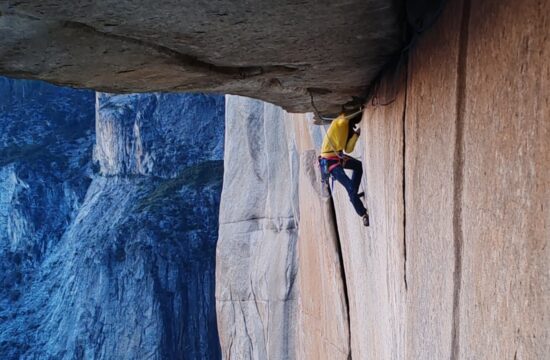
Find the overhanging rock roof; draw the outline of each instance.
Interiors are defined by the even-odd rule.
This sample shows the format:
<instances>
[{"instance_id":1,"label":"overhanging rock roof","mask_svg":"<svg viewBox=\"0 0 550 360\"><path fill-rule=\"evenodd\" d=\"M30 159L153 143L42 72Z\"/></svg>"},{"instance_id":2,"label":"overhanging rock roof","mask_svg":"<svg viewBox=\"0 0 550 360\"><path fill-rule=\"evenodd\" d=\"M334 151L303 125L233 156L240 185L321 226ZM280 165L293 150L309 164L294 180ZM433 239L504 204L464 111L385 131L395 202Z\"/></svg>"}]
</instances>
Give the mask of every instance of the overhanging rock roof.
<instances>
[{"instance_id":1,"label":"overhanging rock roof","mask_svg":"<svg viewBox=\"0 0 550 360\"><path fill-rule=\"evenodd\" d=\"M57 83L112 92L174 91L200 91L238 94L262 99L280 105L292 112L311 111L308 88L315 89L315 101L320 111L335 111L354 96L361 95L387 60L401 48L402 2L389 0L305 1L228 1L152 1L106 0L86 1L34 0L10 1L0 0L0 74L41 79Z\"/></svg>"}]
</instances>

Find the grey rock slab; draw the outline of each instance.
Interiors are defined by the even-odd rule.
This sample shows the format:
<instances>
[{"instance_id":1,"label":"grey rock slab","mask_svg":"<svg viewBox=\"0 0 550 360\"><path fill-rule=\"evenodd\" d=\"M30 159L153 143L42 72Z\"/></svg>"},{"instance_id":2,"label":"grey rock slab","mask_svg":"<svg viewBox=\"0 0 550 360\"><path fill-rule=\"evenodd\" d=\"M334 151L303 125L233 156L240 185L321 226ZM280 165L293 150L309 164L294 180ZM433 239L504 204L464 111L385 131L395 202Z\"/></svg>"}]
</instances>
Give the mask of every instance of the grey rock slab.
<instances>
[{"instance_id":1,"label":"grey rock slab","mask_svg":"<svg viewBox=\"0 0 550 360\"><path fill-rule=\"evenodd\" d=\"M204 91L237 94L264 99L295 112L311 111L308 88L316 89L316 100L321 110L336 111L353 96L361 95L387 60L401 48L401 19L402 3L382 0L334 2L302 1L209 2L177 1L149 2L103 0L94 2L80 1L69 2L56 0L40 1L29 0L14 2L3 0L0 4L0 73L15 76L37 78L78 87L87 87L109 92L178 91Z\"/></svg>"},{"instance_id":2,"label":"grey rock slab","mask_svg":"<svg viewBox=\"0 0 550 360\"><path fill-rule=\"evenodd\" d=\"M256 100L237 96L226 96L226 134L224 184L220 209L220 227L216 258L216 296L220 341L224 358L282 359L293 358L295 352L297 304L296 283L297 260L296 243L298 235L298 197L297 190L298 158L286 113L279 107Z\"/></svg>"}]
</instances>

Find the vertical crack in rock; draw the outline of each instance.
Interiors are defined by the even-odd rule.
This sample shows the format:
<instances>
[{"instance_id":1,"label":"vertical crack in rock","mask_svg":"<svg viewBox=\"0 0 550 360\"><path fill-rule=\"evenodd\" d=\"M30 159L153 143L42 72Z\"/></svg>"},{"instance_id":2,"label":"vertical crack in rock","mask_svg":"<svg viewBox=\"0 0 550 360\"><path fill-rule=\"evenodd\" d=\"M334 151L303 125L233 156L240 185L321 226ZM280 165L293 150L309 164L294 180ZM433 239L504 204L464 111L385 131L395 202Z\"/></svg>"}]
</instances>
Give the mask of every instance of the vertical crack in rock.
<instances>
[{"instance_id":1,"label":"vertical crack in rock","mask_svg":"<svg viewBox=\"0 0 550 360\"><path fill-rule=\"evenodd\" d=\"M348 347L350 352L348 355L348 359L351 359L351 328L350 309L350 305L346 275L344 263L342 247L339 234L337 218L336 217L336 212L332 195L329 200L330 213L333 220L336 239L338 255L343 286L344 298L346 307L346 311L348 326Z\"/></svg>"},{"instance_id":2,"label":"vertical crack in rock","mask_svg":"<svg viewBox=\"0 0 550 360\"><path fill-rule=\"evenodd\" d=\"M463 140L466 93L466 64L467 58L468 32L470 13L470 0L465 0L463 6L463 11L461 23L459 46L457 76L456 129L453 177L454 178L453 201L454 210L453 213L453 223L454 253L455 259L453 280L454 282L453 297L452 328L451 336L452 336L450 360L459 359L460 343L460 294L462 278L463 229L462 228L462 204L463 188L464 166L464 138Z\"/></svg>"},{"instance_id":3,"label":"vertical crack in rock","mask_svg":"<svg viewBox=\"0 0 550 360\"><path fill-rule=\"evenodd\" d=\"M405 67L405 78L404 89L405 89L403 110L402 117L402 160L403 160L402 167L402 182L403 204L403 270L403 275L405 290L406 292L408 290L407 277L407 253L406 230L406 214L407 210L406 205L406 142L406 119L407 99L408 77L408 69L409 68Z\"/></svg>"}]
</instances>

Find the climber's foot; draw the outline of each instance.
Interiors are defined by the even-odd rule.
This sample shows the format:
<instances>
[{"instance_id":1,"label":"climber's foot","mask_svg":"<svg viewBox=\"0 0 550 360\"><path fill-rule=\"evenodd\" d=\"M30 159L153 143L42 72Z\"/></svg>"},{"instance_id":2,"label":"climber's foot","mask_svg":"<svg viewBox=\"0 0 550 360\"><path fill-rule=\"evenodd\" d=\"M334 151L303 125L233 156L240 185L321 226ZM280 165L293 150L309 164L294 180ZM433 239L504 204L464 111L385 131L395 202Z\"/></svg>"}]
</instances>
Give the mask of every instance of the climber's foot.
<instances>
[{"instance_id":1,"label":"climber's foot","mask_svg":"<svg viewBox=\"0 0 550 360\"><path fill-rule=\"evenodd\" d=\"M369 227L370 223L369 221L369 217L368 213L365 213L362 218L363 222L363 224L365 227Z\"/></svg>"},{"instance_id":2,"label":"climber's foot","mask_svg":"<svg viewBox=\"0 0 550 360\"><path fill-rule=\"evenodd\" d=\"M365 196L365 193L363 192L359 193L358 192L358 197L361 198Z\"/></svg>"}]
</instances>

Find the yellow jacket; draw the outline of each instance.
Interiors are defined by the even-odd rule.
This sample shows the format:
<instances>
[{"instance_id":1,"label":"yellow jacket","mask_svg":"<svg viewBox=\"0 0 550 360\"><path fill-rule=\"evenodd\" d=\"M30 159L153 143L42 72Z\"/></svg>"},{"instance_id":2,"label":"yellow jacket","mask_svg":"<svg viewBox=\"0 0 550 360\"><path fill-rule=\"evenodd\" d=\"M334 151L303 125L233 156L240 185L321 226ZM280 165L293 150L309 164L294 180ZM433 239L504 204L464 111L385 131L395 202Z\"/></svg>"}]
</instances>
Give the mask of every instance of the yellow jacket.
<instances>
[{"instance_id":1,"label":"yellow jacket","mask_svg":"<svg viewBox=\"0 0 550 360\"><path fill-rule=\"evenodd\" d=\"M358 136L355 132L348 141L349 120L345 118L344 113L333 120L324 138L321 149L321 157L332 157L336 156L336 152L340 152L345 151L346 153L350 153L354 150L358 137Z\"/></svg>"}]
</instances>

